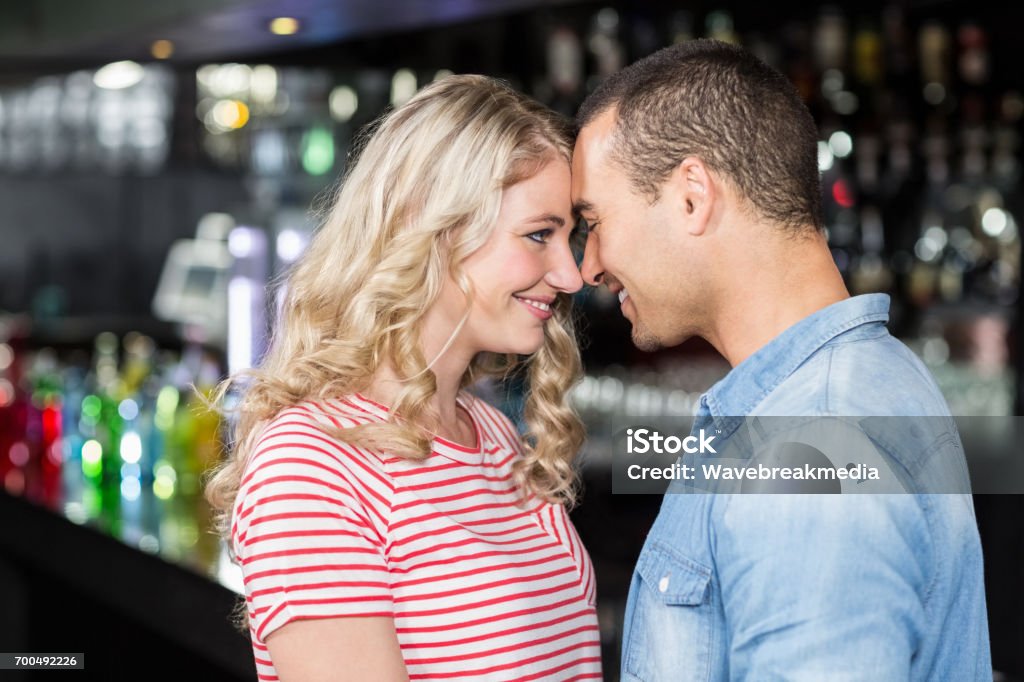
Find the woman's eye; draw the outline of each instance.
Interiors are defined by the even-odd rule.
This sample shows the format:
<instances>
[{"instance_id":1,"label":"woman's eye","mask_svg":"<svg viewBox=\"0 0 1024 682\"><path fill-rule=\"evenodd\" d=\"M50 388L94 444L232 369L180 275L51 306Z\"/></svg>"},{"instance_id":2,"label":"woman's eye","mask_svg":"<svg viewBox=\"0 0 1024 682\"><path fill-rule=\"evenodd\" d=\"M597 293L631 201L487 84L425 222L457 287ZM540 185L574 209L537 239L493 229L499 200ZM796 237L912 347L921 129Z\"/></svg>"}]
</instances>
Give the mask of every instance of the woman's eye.
<instances>
[{"instance_id":1,"label":"woman's eye","mask_svg":"<svg viewBox=\"0 0 1024 682\"><path fill-rule=\"evenodd\" d=\"M544 229L528 234L527 237L532 240L539 243L547 243L553 231L549 229Z\"/></svg>"}]
</instances>

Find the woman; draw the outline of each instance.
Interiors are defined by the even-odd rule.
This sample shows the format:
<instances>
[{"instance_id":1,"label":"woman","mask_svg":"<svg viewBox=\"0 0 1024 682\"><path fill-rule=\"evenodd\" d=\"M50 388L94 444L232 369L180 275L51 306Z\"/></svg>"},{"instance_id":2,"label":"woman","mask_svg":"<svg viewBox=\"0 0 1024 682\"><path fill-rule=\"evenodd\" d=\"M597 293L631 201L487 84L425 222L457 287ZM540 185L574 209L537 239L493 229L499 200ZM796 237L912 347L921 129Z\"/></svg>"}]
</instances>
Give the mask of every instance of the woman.
<instances>
[{"instance_id":1,"label":"woman","mask_svg":"<svg viewBox=\"0 0 1024 682\"><path fill-rule=\"evenodd\" d=\"M529 679L601 678L592 565L565 511L573 501L573 457L583 441L582 427L566 398L581 369L569 319L570 295L583 285L570 249L570 132L558 116L496 81L477 76L451 76L430 85L383 120L342 184L332 210L288 281L287 296L268 358L248 383L241 406L234 457L212 479L207 495L222 514L225 534L244 572L250 632L261 680ZM483 376L505 373L524 366L528 380L523 439L504 415L461 389Z\"/></svg>"}]
</instances>

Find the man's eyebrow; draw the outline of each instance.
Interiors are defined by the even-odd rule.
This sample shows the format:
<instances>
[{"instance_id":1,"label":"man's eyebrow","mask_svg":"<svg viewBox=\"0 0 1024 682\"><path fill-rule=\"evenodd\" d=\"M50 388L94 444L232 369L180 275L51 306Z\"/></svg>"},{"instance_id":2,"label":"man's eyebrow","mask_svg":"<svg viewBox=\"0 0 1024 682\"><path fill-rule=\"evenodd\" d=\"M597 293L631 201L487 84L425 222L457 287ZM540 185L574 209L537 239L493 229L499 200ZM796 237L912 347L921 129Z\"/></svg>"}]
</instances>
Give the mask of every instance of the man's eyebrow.
<instances>
[{"instance_id":1,"label":"man's eyebrow","mask_svg":"<svg viewBox=\"0 0 1024 682\"><path fill-rule=\"evenodd\" d=\"M573 215L577 217L581 216L583 212L591 212L594 210L594 206L590 202L581 199L575 202L572 208Z\"/></svg>"},{"instance_id":2,"label":"man's eyebrow","mask_svg":"<svg viewBox=\"0 0 1024 682\"><path fill-rule=\"evenodd\" d=\"M528 220L527 223L554 223L560 227L565 225L565 219L558 215L549 213L536 216Z\"/></svg>"}]
</instances>

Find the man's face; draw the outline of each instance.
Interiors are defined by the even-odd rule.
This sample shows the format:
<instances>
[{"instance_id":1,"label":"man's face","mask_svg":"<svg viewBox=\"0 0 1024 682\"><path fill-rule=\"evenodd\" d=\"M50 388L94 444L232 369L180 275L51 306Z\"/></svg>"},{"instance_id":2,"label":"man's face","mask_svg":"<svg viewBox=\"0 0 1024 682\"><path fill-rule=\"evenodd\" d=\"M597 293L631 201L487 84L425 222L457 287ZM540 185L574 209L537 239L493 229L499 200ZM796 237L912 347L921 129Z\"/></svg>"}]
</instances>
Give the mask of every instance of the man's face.
<instances>
[{"instance_id":1,"label":"man's face","mask_svg":"<svg viewBox=\"0 0 1024 682\"><path fill-rule=\"evenodd\" d=\"M595 286L602 284L619 297L621 313L632 323L632 340L639 349L649 351L678 344L696 333L687 320L687 300L695 295L687 260L678 247L683 230L678 223L677 197L669 186L656 203L636 192L625 173L611 155L616 116L613 109L601 114L583 128L575 146L572 167L572 197L575 210L590 227L581 269L584 281Z\"/></svg>"}]
</instances>

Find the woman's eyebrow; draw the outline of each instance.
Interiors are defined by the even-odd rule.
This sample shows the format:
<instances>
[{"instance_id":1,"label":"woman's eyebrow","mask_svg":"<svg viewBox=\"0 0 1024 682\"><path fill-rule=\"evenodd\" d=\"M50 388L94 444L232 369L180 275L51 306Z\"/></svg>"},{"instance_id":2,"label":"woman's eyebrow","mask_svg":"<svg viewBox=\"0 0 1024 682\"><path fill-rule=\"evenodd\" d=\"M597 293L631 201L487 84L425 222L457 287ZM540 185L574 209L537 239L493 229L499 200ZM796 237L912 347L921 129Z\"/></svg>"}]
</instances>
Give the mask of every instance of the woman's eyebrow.
<instances>
[{"instance_id":1,"label":"woman's eyebrow","mask_svg":"<svg viewBox=\"0 0 1024 682\"><path fill-rule=\"evenodd\" d=\"M564 226L566 221L563 217L550 213L545 213L526 220L527 223L554 223L560 226Z\"/></svg>"}]
</instances>

